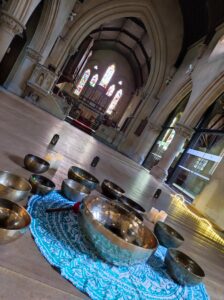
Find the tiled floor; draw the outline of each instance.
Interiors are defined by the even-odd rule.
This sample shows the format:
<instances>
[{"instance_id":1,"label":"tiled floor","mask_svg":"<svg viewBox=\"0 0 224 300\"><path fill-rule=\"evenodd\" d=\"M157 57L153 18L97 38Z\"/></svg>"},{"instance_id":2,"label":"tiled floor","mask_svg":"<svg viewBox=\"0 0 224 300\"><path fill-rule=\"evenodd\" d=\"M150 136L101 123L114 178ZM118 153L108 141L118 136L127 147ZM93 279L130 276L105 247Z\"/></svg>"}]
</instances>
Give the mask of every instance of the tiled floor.
<instances>
[{"instance_id":1,"label":"tiled floor","mask_svg":"<svg viewBox=\"0 0 224 300\"><path fill-rule=\"evenodd\" d=\"M195 258L204 269L207 275L205 282L212 299L224 299L223 279L224 275L224 258L223 249L215 242L208 239L196 231L198 226L183 211L177 210L170 200L170 190L156 181L146 170L127 158L107 147L88 135L73 127L69 124L59 120L19 98L0 89L0 168L29 178L30 173L22 167L24 154L31 153L41 156L46 155L48 143L56 132L61 136L55 150L65 157L56 173L48 172L46 175L52 178L60 189L61 180L67 177L67 170L72 165L79 165L92 173L101 181L106 178L116 182L126 190L126 194L143 205L146 209L150 209L152 205L160 209L164 209L170 213L168 220L175 227L185 236L185 243L182 248L191 256ZM0 260L0 299L24 299L83 299L87 298L65 280L46 262L37 249L29 233L24 237L11 244L0 246L1 253ZM152 202L152 197L157 188L162 188L162 195L156 202ZM92 159L96 155L101 158L96 168L91 168L90 164Z\"/></svg>"}]
</instances>

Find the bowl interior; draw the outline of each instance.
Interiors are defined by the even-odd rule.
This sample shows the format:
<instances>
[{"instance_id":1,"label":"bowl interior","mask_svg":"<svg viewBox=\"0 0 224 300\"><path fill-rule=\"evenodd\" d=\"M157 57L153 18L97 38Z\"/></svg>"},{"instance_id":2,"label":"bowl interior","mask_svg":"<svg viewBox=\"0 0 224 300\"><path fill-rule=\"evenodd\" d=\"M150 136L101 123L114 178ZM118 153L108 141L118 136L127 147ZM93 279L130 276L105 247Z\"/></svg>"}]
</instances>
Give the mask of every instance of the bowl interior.
<instances>
[{"instance_id":1,"label":"bowl interior","mask_svg":"<svg viewBox=\"0 0 224 300\"><path fill-rule=\"evenodd\" d=\"M41 185L47 187L51 188L55 188L55 185L51 180L44 176L40 175L33 174L32 176L31 174L30 181L33 183Z\"/></svg>"},{"instance_id":2,"label":"bowl interior","mask_svg":"<svg viewBox=\"0 0 224 300\"><path fill-rule=\"evenodd\" d=\"M80 180L87 180L93 182L97 184L99 183L98 179L96 178L91 174L84 170L78 167L72 166L70 169L71 172Z\"/></svg>"},{"instance_id":3,"label":"bowl interior","mask_svg":"<svg viewBox=\"0 0 224 300\"><path fill-rule=\"evenodd\" d=\"M142 206L131 199L127 197L123 196L120 199L122 202L128 205L132 208L140 212L144 213L145 211L145 210Z\"/></svg>"},{"instance_id":4,"label":"bowl interior","mask_svg":"<svg viewBox=\"0 0 224 300\"><path fill-rule=\"evenodd\" d=\"M183 267L190 273L194 274L196 276L200 277L204 277L205 275L205 274L202 268L192 259L184 253L178 250L174 249L170 249L168 250L170 255L175 262L175 263L179 264Z\"/></svg>"},{"instance_id":5,"label":"bowl interior","mask_svg":"<svg viewBox=\"0 0 224 300\"><path fill-rule=\"evenodd\" d=\"M93 219L98 222L108 230L111 234L115 234L117 237L122 239L127 242L140 247L147 249L152 249L156 248L158 243L156 238L152 232L130 212L120 206L119 203L109 201L103 198L97 197L93 197L95 198L85 200L84 202L87 209L91 214Z\"/></svg>"},{"instance_id":6,"label":"bowl interior","mask_svg":"<svg viewBox=\"0 0 224 300\"><path fill-rule=\"evenodd\" d=\"M45 160L37 156L31 154L27 154L25 158L26 162L31 163L38 163L36 164L47 166L47 167L50 166L49 162L48 162Z\"/></svg>"},{"instance_id":7,"label":"bowl interior","mask_svg":"<svg viewBox=\"0 0 224 300\"><path fill-rule=\"evenodd\" d=\"M155 226L157 226L165 232L171 236L172 236L182 241L184 241L184 238L174 229L168 225L163 222L159 221L158 221Z\"/></svg>"},{"instance_id":8,"label":"bowl interior","mask_svg":"<svg viewBox=\"0 0 224 300\"><path fill-rule=\"evenodd\" d=\"M4 187L5 185L5 187L13 189L19 191L29 192L31 189L31 187L28 181L24 178L9 172L5 171L0 171L0 184Z\"/></svg>"},{"instance_id":9,"label":"bowl interior","mask_svg":"<svg viewBox=\"0 0 224 300\"><path fill-rule=\"evenodd\" d=\"M62 189L64 189L64 184L65 186L65 187L69 188L70 191L79 192L86 193L84 194L89 194L90 192L90 190L85 186L71 179L65 179L64 181L63 179Z\"/></svg>"},{"instance_id":10,"label":"bowl interior","mask_svg":"<svg viewBox=\"0 0 224 300\"><path fill-rule=\"evenodd\" d=\"M1 228L9 230L15 230L20 229L26 227L30 224L31 220L30 216L24 208L9 200L4 199L0 199L0 228Z\"/></svg>"},{"instance_id":11,"label":"bowl interior","mask_svg":"<svg viewBox=\"0 0 224 300\"><path fill-rule=\"evenodd\" d=\"M123 194L126 192L120 187L116 184L108 180L104 180L102 184L102 186L104 186L110 190L113 191Z\"/></svg>"}]
</instances>

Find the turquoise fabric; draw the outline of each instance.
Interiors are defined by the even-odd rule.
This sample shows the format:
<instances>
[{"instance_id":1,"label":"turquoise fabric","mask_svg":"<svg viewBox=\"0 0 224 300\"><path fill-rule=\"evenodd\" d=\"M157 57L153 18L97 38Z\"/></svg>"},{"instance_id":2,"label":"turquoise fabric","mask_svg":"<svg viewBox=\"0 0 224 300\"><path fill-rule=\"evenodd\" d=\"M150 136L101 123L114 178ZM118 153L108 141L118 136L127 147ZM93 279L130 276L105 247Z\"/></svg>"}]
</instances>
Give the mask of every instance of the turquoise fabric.
<instances>
[{"instance_id":1,"label":"turquoise fabric","mask_svg":"<svg viewBox=\"0 0 224 300\"><path fill-rule=\"evenodd\" d=\"M147 263L128 267L121 267L113 266L101 260L97 255L91 245L80 232L77 220L77 215L71 211L52 213L45 213L46 208L59 207L65 207L72 204L58 192L55 191L45 196L33 196L29 202L28 210L32 217L30 229L37 245L43 255L53 267L57 267L62 276L68 280L81 291L88 294L92 299L99 300L103 299L112 300L146 300L144 299L157 300L184 299L205 300L209 299L204 285L202 284L192 287L183 287L175 283L167 273L166 268L163 261L166 253L166 249L160 246L156 252Z\"/></svg>"}]
</instances>

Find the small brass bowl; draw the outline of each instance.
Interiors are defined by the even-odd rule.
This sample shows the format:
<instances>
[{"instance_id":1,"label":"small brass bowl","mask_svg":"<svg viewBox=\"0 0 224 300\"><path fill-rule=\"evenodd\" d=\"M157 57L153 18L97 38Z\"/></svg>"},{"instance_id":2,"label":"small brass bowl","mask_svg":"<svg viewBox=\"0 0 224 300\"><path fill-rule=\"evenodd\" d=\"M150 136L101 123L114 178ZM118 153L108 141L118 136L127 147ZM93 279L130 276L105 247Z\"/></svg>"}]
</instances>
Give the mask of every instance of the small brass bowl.
<instances>
[{"instance_id":1,"label":"small brass bowl","mask_svg":"<svg viewBox=\"0 0 224 300\"><path fill-rule=\"evenodd\" d=\"M101 185L102 193L107 197L111 199L118 199L126 192L123 189L116 184L110 181L105 179L102 183Z\"/></svg>"},{"instance_id":2,"label":"small brass bowl","mask_svg":"<svg viewBox=\"0 0 224 300\"><path fill-rule=\"evenodd\" d=\"M49 162L48 162L41 158L37 156L31 154L27 154L24 159L24 165L26 169L33 173L40 174L45 172L49 169L50 165Z\"/></svg>"},{"instance_id":3,"label":"small brass bowl","mask_svg":"<svg viewBox=\"0 0 224 300\"><path fill-rule=\"evenodd\" d=\"M31 218L27 211L22 207L15 203L9 200L0 198L0 244L5 244L13 241L17 239L23 235L27 230L30 224L31 220Z\"/></svg>"},{"instance_id":4,"label":"small brass bowl","mask_svg":"<svg viewBox=\"0 0 224 300\"><path fill-rule=\"evenodd\" d=\"M80 207L80 212L78 216L79 223L81 228L92 243L100 256L107 261L115 265L122 266L132 265L140 263L146 262L156 249L158 245L158 242L154 234L137 218L131 213L123 208L119 201L111 201L105 198L91 195L85 198Z\"/></svg>"},{"instance_id":5,"label":"small brass bowl","mask_svg":"<svg viewBox=\"0 0 224 300\"><path fill-rule=\"evenodd\" d=\"M31 183L32 188L32 192L33 194L44 195L54 190L55 188L55 184L49 179L41 175L34 174L33 173L29 179L30 184Z\"/></svg>"},{"instance_id":6,"label":"small brass bowl","mask_svg":"<svg viewBox=\"0 0 224 300\"><path fill-rule=\"evenodd\" d=\"M170 275L175 281L181 285L186 285L191 286L199 284L205 276L205 274L201 267L193 260L181 251L174 249L168 249L167 252L165 259L165 263L167 267L167 269Z\"/></svg>"},{"instance_id":7,"label":"small brass bowl","mask_svg":"<svg viewBox=\"0 0 224 300\"><path fill-rule=\"evenodd\" d=\"M66 198L67 198L72 201L78 202L80 201L86 196L90 193L90 189L89 189L85 186L71 179L66 179L64 180L63 180L61 188L62 192Z\"/></svg>"},{"instance_id":8,"label":"small brass bowl","mask_svg":"<svg viewBox=\"0 0 224 300\"><path fill-rule=\"evenodd\" d=\"M167 248L178 248L184 241L184 239L178 232L168 225L162 222L158 221L155 225L154 229L154 233L156 236L160 244L161 245Z\"/></svg>"},{"instance_id":9,"label":"small brass bowl","mask_svg":"<svg viewBox=\"0 0 224 300\"><path fill-rule=\"evenodd\" d=\"M92 175L86 171L78 167L74 166L72 166L68 171L68 178L78 182L82 184L83 185L85 185L88 189L92 190L96 189L96 188L99 183L98 179L96 178Z\"/></svg>"},{"instance_id":10,"label":"small brass bowl","mask_svg":"<svg viewBox=\"0 0 224 300\"><path fill-rule=\"evenodd\" d=\"M6 199L10 200L14 202L18 202L27 198L32 188L28 181L24 178L14 174L7 171L0 171L0 197Z\"/></svg>"}]
</instances>

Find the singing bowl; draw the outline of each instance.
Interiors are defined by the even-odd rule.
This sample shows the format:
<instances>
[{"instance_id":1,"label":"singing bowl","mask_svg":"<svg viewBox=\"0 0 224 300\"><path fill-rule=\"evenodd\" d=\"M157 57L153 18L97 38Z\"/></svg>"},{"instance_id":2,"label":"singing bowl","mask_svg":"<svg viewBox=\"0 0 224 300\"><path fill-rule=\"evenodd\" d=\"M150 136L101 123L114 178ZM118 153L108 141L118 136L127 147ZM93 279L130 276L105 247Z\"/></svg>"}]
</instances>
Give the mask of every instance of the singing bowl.
<instances>
[{"instance_id":1,"label":"singing bowl","mask_svg":"<svg viewBox=\"0 0 224 300\"><path fill-rule=\"evenodd\" d=\"M193 260L184 253L176 249L168 249L167 252L165 259L165 263L169 274L174 280L175 281L181 285L186 285L191 286L199 284L203 279L205 276L205 274L201 267Z\"/></svg>"},{"instance_id":2,"label":"singing bowl","mask_svg":"<svg viewBox=\"0 0 224 300\"><path fill-rule=\"evenodd\" d=\"M158 242L154 234L137 218L131 213L123 208L118 201L111 201L105 198L91 195L84 199L80 207L78 218L80 226L86 236L94 246L99 256L108 262L115 265L122 266L132 265L140 263L146 262L156 249L158 245Z\"/></svg>"},{"instance_id":3,"label":"singing bowl","mask_svg":"<svg viewBox=\"0 0 224 300\"><path fill-rule=\"evenodd\" d=\"M118 199L126 192L123 189L116 184L110 181L105 179L102 183L101 185L102 193L106 196L111 199Z\"/></svg>"},{"instance_id":4,"label":"singing bowl","mask_svg":"<svg viewBox=\"0 0 224 300\"><path fill-rule=\"evenodd\" d=\"M27 230L30 224L31 220L31 218L27 211L22 207L15 203L9 200L0 198L0 244L5 244L13 241L17 239L23 235Z\"/></svg>"},{"instance_id":5,"label":"singing bowl","mask_svg":"<svg viewBox=\"0 0 224 300\"><path fill-rule=\"evenodd\" d=\"M29 179L29 181L32 187L32 193L40 195L44 195L54 190L55 188L55 184L51 180L46 177L42 176L43 175L32 174Z\"/></svg>"},{"instance_id":6,"label":"singing bowl","mask_svg":"<svg viewBox=\"0 0 224 300\"><path fill-rule=\"evenodd\" d=\"M37 156L31 154L27 154L24 159L24 165L26 169L33 173L40 174L45 172L49 169L50 165L49 162L48 162L41 158Z\"/></svg>"},{"instance_id":7,"label":"singing bowl","mask_svg":"<svg viewBox=\"0 0 224 300\"><path fill-rule=\"evenodd\" d=\"M99 183L98 179L93 176L93 175L82 169L78 167L74 166L72 166L68 171L68 178L78 182L87 187L88 189L92 190L96 189L96 188Z\"/></svg>"},{"instance_id":8,"label":"singing bowl","mask_svg":"<svg viewBox=\"0 0 224 300\"><path fill-rule=\"evenodd\" d=\"M155 225L154 229L154 233L156 236L160 244L161 245L167 248L178 248L184 241L184 239L178 232L168 225L162 222L158 221Z\"/></svg>"},{"instance_id":9,"label":"singing bowl","mask_svg":"<svg viewBox=\"0 0 224 300\"><path fill-rule=\"evenodd\" d=\"M145 209L139 204L131 199L127 197L122 195L119 199L121 202L125 204L138 213L141 214L145 213Z\"/></svg>"},{"instance_id":10,"label":"singing bowl","mask_svg":"<svg viewBox=\"0 0 224 300\"><path fill-rule=\"evenodd\" d=\"M90 189L83 185L71 179L64 179L61 186L61 190L64 196L68 199L75 202L80 201L90 193Z\"/></svg>"},{"instance_id":11,"label":"singing bowl","mask_svg":"<svg viewBox=\"0 0 224 300\"><path fill-rule=\"evenodd\" d=\"M14 202L18 202L22 200L27 198L32 188L29 182L24 178L14 174L7 171L0 171L0 197L6 199L10 200Z\"/></svg>"}]
</instances>

